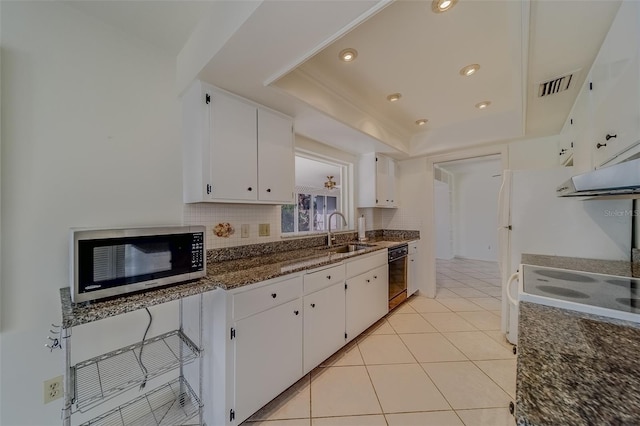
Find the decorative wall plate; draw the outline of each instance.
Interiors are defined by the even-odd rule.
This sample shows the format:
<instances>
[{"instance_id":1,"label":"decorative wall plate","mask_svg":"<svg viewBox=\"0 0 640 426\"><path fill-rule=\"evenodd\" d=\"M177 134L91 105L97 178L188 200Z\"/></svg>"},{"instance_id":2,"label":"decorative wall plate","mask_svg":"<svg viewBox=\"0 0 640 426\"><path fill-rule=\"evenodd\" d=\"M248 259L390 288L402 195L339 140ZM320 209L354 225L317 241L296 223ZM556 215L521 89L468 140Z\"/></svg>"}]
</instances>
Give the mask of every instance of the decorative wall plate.
<instances>
[{"instance_id":1,"label":"decorative wall plate","mask_svg":"<svg viewBox=\"0 0 640 426\"><path fill-rule=\"evenodd\" d=\"M218 237L227 238L233 234L235 230L234 230L233 226L229 223L225 222L226 223L220 223L216 225L213 229L213 233Z\"/></svg>"}]
</instances>

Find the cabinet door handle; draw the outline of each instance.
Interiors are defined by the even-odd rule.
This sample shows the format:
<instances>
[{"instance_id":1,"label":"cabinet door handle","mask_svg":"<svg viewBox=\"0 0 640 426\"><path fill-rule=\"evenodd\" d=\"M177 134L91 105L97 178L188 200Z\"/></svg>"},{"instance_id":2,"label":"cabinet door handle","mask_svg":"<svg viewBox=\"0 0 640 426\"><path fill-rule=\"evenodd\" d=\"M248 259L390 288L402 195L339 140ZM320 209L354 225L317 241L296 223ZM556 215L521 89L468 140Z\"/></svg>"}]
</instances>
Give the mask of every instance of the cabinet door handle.
<instances>
[{"instance_id":1,"label":"cabinet door handle","mask_svg":"<svg viewBox=\"0 0 640 426\"><path fill-rule=\"evenodd\" d=\"M597 143L596 148L599 149L603 147L606 147L607 145L606 143L602 144L603 143Z\"/></svg>"},{"instance_id":2,"label":"cabinet door handle","mask_svg":"<svg viewBox=\"0 0 640 426\"><path fill-rule=\"evenodd\" d=\"M277 294L276 293L272 293L271 295L273 299L274 297L274 300L277 296Z\"/></svg>"},{"instance_id":3,"label":"cabinet door handle","mask_svg":"<svg viewBox=\"0 0 640 426\"><path fill-rule=\"evenodd\" d=\"M296 316L299 315L299 311L297 310L295 310L294 313Z\"/></svg>"},{"instance_id":4,"label":"cabinet door handle","mask_svg":"<svg viewBox=\"0 0 640 426\"><path fill-rule=\"evenodd\" d=\"M248 187L247 189L248 191L252 191L252 187Z\"/></svg>"},{"instance_id":5,"label":"cabinet door handle","mask_svg":"<svg viewBox=\"0 0 640 426\"><path fill-rule=\"evenodd\" d=\"M265 191L269 193L271 192L271 189L269 188Z\"/></svg>"},{"instance_id":6,"label":"cabinet door handle","mask_svg":"<svg viewBox=\"0 0 640 426\"><path fill-rule=\"evenodd\" d=\"M331 275L327 275L326 277L329 281L331 279Z\"/></svg>"},{"instance_id":7,"label":"cabinet door handle","mask_svg":"<svg viewBox=\"0 0 640 426\"><path fill-rule=\"evenodd\" d=\"M370 281L370 279L367 279L366 282L369 283Z\"/></svg>"},{"instance_id":8,"label":"cabinet door handle","mask_svg":"<svg viewBox=\"0 0 640 426\"><path fill-rule=\"evenodd\" d=\"M414 259L411 259L411 262L414 262Z\"/></svg>"},{"instance_id":9,"label":"cabinet door handle","mask_svg":"<svg viewBox=\"0 0 640 426\"><path fill-rule=\"evenodd\" d=\"M374 279L377 279L379 277L375 276L374 275Z\"/></svg>"},{"instance_id":10,"label":"cabinet door handle","mask_svg":"<svg viewBox=\"0 0 640 426\"><path fill-rule=\"evenodd\" d=\"M607 134L605 138L607 141L611 139L612 138L617 138L617 134L611 135L612 134Z\"/></svg>"},{"instance_id":11,"label":"cabinet door handle","mask_svg":"<svg viewBox=\"0 0 640 426\"><path fill-rule=\"evenodd\" d=\"M311 303L310 306L313 308L315 308L316 304L315 306L315 303Z\"/></svg>"}]
</instances>

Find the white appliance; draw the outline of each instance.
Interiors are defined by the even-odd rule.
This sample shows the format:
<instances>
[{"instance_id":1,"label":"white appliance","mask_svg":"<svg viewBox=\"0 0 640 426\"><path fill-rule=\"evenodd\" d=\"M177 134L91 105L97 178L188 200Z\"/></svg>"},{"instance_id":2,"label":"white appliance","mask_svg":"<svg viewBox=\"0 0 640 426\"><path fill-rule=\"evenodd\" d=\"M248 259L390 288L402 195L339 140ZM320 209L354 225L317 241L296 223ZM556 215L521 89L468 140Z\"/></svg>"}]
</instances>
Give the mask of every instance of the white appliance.
<instances>
[{"instance_id":1,"label":"white appliance","mask_svg":"<svg viewBox=\"0 0 640 426\"><path fill-rule=\"evenodd\" d=\"M503 287L502 298L502 329L511 343L517 344L517 306L509 301L507 291L508 278L517 271L523 253L612 260L629 260L631 252L632 199L619 200L564 198L556 196L556 187L576 173L572 167L559 167L555 169L504 171L499 200L499 259ZM515 279L510 284L511 295L517 300L518 287Z\"/></svg>"},{"instance_id":2,"label":"white appliance","mask_svg":"<svg viewBox=\"0 0 640 426\"><path fill-rule=\"evenodd\" d=\"M640 279L631 277L611 275L522 264L519 269L518 277L519 301L524 301L612 318L640 323Z\"/></svg>"}]
</instances>

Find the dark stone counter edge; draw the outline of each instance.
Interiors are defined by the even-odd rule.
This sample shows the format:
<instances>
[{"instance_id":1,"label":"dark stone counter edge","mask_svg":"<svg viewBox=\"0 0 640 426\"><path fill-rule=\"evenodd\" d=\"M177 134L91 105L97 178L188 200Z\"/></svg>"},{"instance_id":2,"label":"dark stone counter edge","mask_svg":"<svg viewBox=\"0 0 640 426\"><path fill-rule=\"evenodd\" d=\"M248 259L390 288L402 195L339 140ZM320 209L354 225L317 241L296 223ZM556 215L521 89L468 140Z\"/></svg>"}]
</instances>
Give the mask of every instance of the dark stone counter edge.
<instances>
[{"instance_id":1,"label":"dark stone counter edge","mask_svg":"<svg viewBox=\"0 0 640 426\"><path fill-rule=\"evenodd\" d=\"M60 289L62 317L62 328L68 328L85 324L118 315L200 294L218 288L229 290L274 278L343 261L345 257L333 260L321 262L308 266L292 269L282 273L271 274L267 276L256 276L248 279L241 285L230 286L213 280L208 276L199 280L154 290L138 293L90 304L74 304L71 299L70 288L64 287ZM396 242L401 243L419 239L419 235L403 232L411 238ZM384 249L387 247L378 247L351 257L355 257Z\"/></svg>"}]
</instances>

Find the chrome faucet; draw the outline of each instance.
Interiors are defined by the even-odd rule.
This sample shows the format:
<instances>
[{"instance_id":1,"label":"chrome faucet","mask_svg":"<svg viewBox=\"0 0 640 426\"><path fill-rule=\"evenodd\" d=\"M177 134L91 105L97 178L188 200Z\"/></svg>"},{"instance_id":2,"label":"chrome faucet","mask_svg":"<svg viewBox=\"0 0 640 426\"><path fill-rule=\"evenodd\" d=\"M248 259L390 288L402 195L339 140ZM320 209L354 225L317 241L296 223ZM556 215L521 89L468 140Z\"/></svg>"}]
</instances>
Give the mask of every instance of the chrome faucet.
<instances>
[{"instance_id":1,"label":"chrome faucet","mask_svg":"<svg viewBox=\"0 0 640 426\"><path fill-rule=\"evenodd\" d=\"M332 237L331 228L331 220L334 215L339 215L343 220L343 222L345 226L347 225L347 221L342 213L336 211L332 213L331 213L328 218L328 247L332 247L332 243L335 238L336 237Z\"/></svg>"}]
</instances>

